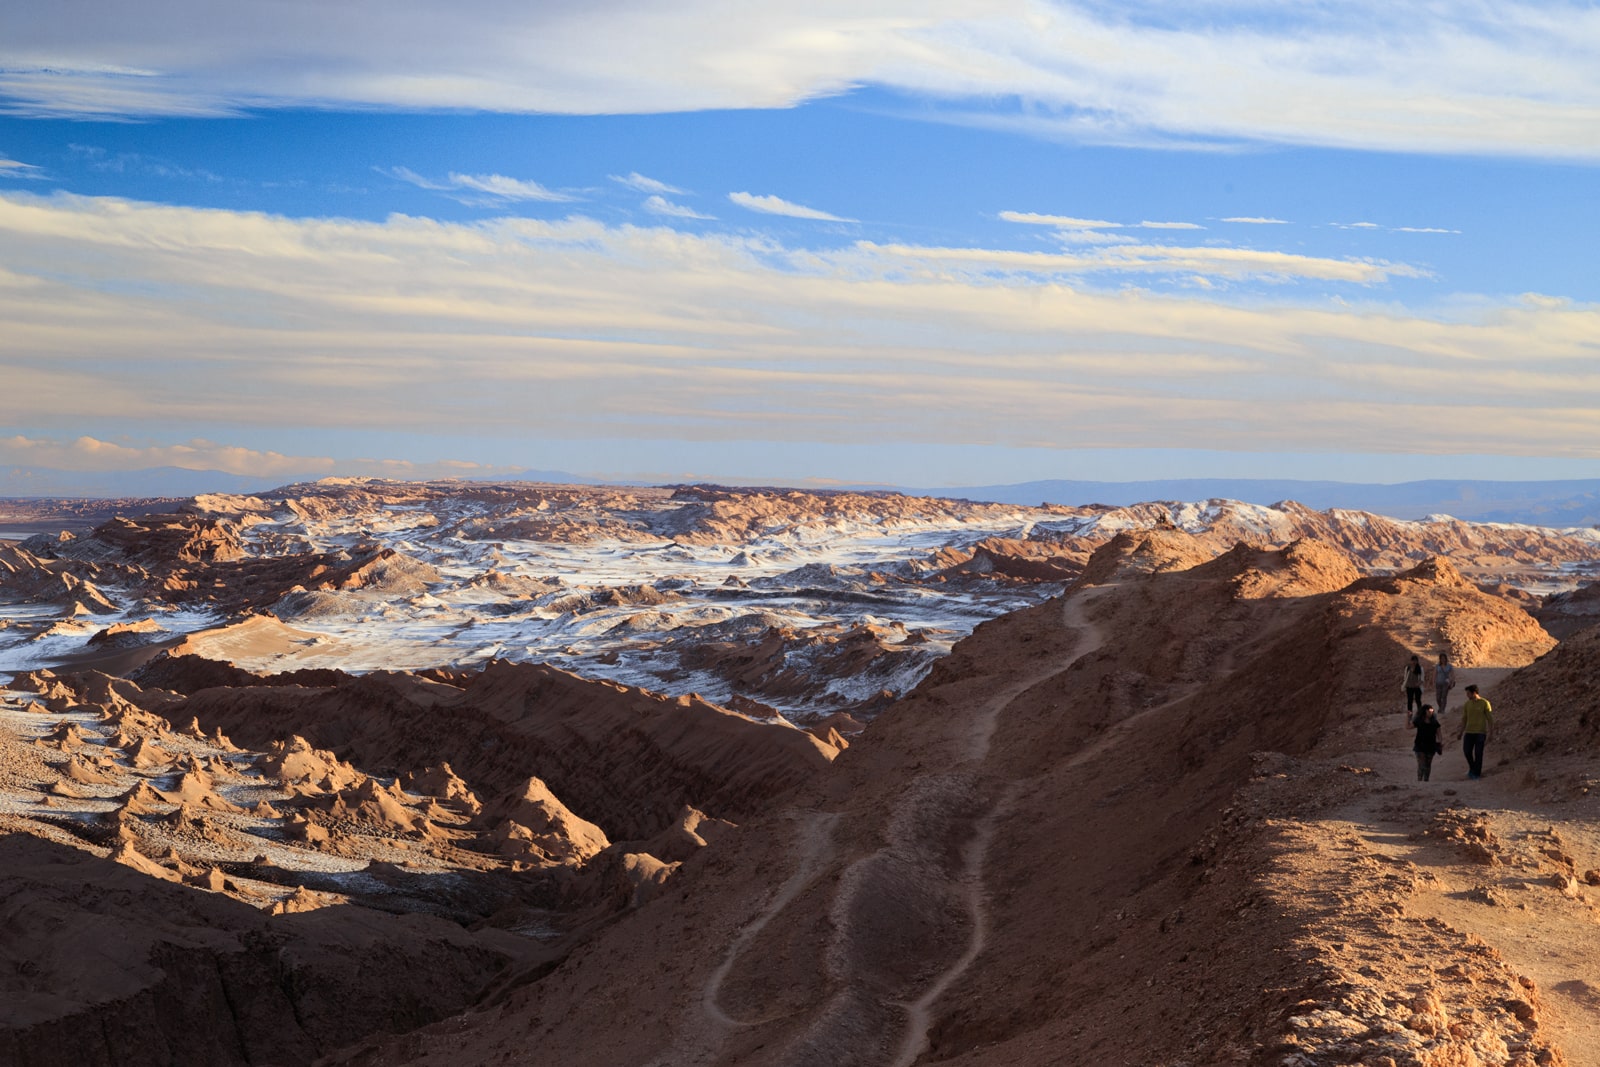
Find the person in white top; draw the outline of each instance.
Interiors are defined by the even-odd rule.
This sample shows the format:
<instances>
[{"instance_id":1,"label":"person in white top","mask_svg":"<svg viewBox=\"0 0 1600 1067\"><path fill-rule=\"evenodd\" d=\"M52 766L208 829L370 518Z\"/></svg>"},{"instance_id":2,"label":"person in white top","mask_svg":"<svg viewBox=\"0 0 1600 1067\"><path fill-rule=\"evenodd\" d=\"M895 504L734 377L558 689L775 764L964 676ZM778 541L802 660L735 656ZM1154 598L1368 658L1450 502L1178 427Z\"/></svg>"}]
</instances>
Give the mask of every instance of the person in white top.
<instances>
[{"instance_id":1,"label":"person in white top","mask_svg":"<svg viewBox=\"0 0 1600 1067\"><path fill-rule=\"evenodd\" d=\"M1449 692L1454 686L1454 667L1449 661L1448 652L1441 651L1438 656L1438 662L1433 671L1433 679L1436 696L1436 713L1443 713L1446 706Z\"/></svg>"}]
</instances>

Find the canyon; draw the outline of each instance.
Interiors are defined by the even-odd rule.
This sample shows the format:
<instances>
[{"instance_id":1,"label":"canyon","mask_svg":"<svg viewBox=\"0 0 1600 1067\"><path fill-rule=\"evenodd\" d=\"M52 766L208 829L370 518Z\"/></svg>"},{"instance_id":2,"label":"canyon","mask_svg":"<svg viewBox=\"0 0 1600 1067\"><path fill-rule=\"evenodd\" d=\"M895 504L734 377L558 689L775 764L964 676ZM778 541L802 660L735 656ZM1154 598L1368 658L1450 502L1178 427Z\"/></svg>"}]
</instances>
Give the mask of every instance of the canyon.
<instances>
[{"instance_id":1,"label":"canyon","mask_svg":"<svg viewBox=\"0 0 1600 1067\"><path fill-rule=\"evenodd\" d=\"M0 544L0 671L11 678L0 713L0 969L7 992L0 1061L23 1063L1169 1064L1600 1064L1597 772L1600 532L1223 501L1032 507L857 492L342 480L287 486L263 496L202 496ZM1407 656L1443 652L1495 702L1488 775L1470 782L1453 747L1417 782L1399 677ZM1460 687L1443 714L1448 738L1460 724Z\"/></svg>"}]
</instances>

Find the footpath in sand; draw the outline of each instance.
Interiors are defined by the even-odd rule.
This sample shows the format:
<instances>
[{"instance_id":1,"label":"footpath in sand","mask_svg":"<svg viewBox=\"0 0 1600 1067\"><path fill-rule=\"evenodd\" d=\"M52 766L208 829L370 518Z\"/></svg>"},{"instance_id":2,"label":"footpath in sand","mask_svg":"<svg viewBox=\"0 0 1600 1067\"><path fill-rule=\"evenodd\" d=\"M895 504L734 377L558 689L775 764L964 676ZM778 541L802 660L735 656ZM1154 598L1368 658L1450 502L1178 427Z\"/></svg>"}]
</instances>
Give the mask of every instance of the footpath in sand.
<instances>
[{"instance_id":1,"label":"footpath in sand","mask_svg":"<svg viewBox=\"0 0 1600 1067\"><path fill-rule=\"evenodd\" d=\"M832 930L825 949L827 977L839 989L777 1062L912 1065L926 1050L934 1005L981 954L987 945L986 855L999 815L1006 809L1016 785L984 772L993 736L1004 709L1022 693L1100 647L1104 637L1083 609L1099 590L1065 601L1061 622L1074 636L1074 656L1065 662L1048 659L977 706L958 729L925 750L923 763L940 769L914 775L894 803L880 848L853 861L839 873L829 909ZM756 1021L728 1015L721 1005L722 985L735 967L758 947L760 934L790 906L801 888L829 866L824 853L838 815L828 814L810 821L794 875L763 913L740 934L727 958L712 975L703 1001L708 1022L726 1036ZM904 925L908 915L927 924L925 936L885 942L883 927ZM685 1033L705 1033L691 1024Z\"/></svg>"},{"instance_id":2,"label":"footpath in sand","mask_svg":"<svg viewBox=\"0 0 1600 1067\"><path fill-rule=\"evenodd\" d=\"M1600 778L1591 756L1576 752L1527 750L1528 726L1515 720L1540 711L1502 700L1496 707L1502 737L1491 737L1483 779L1470 781L1458 740L1459 704L1445 716L1445 752L1435 758L1429 782L1417 782L1410 730L1388 702L1364 707L1341 743L1363 746L1344 753L1345 798L1317 817L1283 825L1284 858L1263 881L1278 905L1315 916L1300 946L1335 973L1336 1002L1293 1018L1291 1029L1308 1048L1344 1044L1361 1035L1385 1035L1395 1063L1425 1052L1429 1038L1445 1035L1470 1038L1457 1063L1561 1063L1600 1066L1600 798ZM1492 699L1505 670L1468 672Z\"/></svg>"}]
</instances>

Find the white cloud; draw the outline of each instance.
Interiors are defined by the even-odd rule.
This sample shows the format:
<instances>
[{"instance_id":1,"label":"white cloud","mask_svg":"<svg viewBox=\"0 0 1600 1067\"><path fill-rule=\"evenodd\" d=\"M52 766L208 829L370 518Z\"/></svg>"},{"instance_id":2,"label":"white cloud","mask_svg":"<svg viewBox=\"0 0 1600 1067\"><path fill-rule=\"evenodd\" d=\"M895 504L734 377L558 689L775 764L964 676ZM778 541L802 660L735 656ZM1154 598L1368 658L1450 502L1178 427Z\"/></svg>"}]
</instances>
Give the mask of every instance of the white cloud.
<instances>
[{"instance_id":1,"label":"white cloud","mask_svg":"<svg viewBox=\"0 0 1600 1067\"><path fill-rule=\"evenodd\" d=\"M837 222L854 222L858 220L842 217L791 202L772 195L759 195L746 192L734 192L728 194L728 199L735 204L748 210L761 213L802 219Z\"/></svg>"},{"instance_id":2,"label":"white cloud","mask_svg":"<svg viewBox=\"0 0 1600 1067\"><path fill-rule=\"evenodd\" d=\"M448 179L458 189L479 191L494 201L508 202L519 201L572 202L576 197L553 191L536 182L511 178L497 174L479 175L460 174L452 172Z\"/></svg>"},{"instance_id":3,"label":"white cloud","mask_svg":"<svg viewBox=\"0 0 1600 1067\"><path fill-rule=\"evenodd\" d=\"M512 178L497 174L475 175L451 172L443 182L427 178L403 166L396 166L386 169L378 168L380 172L430 191L439 191L461 202L475 206L495 206L524 201L551 202L573 202L577 197L551 190L537 182Z\"/></svg>"},{"instance_id":4,"label":"white cloud","mask_svg":"<svg viewBox=\"0 0 1600 1067\"><path fill-rule=\"evenodd\" d=\"M1428 227L1394 227L1392 232L1428 234L1461 234L1462 231L1455 229L1451 229Z\"/></svg>"},{"instance_id":5,"label":"white cloud","mask_svg":"<svg viewBox=\"0 0 1600 1067\"><path fill-rule=\"evenodd\" d=\"M0 178L29 178L39 176L34 173L40 169L36 166L0 156Z\"/></svg>"},{"instance_id":6,"label":"white cloud","mask_svg":"<svg viewBox=\"0 0 1600 1067\"><path fill-rule=\"evenodd\" d=\"M1242 248L1120 244L1074 253L1048 253L976 248L939 248L859 242L858 247L874 254L982 275L994 273L1033 275L1043 277L1119 273L1151 274L1194 273L1219 278L1285 279L1296 278L1368 284L1382 283L1392 277L1420 277L1424 273L1407 265L1364 259L1333 259Z\"/></svg>"},{"instance_id":7,"label":"white cloud","mask_svg":"<svg viewBox=\"0 0 1600 1067\"><path fill-rule=\"evenodd\" d=\"M705 220L712 220L714 216L701 213L687 206L678 204L658 195L654 195L647 198L643 206L650 213L666 217Z\"/></svg>"},{"instance_id":8,"label":"white cloud","mask_svg":"<svg viewBox=\"0 0 1600 1067\"><path fill-rule=\"evenodd\" d=\"M84 161L91 170L121 174L141 174L164 178L178 178L217 183L224 181L222 177L207 169L185 167L167 160L138 153L108 153L104 148L70 142L67 149L76 157Z\"/></svg>"},{"instance_id":9,"label":"white cloud","mask_svg":"<svg viewBox=\"0 0 1600 1067\"><path fill-rule=\"evenodd\" d=\"M1359 221L1351 223L1330 223L1333 227L1341 229L1366 229L1373 230L1382 228L1379 224L1368 221Z\"/></svg>"},{"instance_id":10,"label":"white cloud","mask_svg":"<svg viewBox=\"0 0 1600 1067\"><path fill-rule=\"evenodd\" d=\"M1110 229L1121 228L1123 224L1116 222L1057 215L1026 212L1007 211L999 212L999 218L1005 221L1022 224L1045 226L1077 230Z\"/></svg>"},{"instance_id":11,"label":"white cloud","mask_svg":"<svg viewBox=\"0 0 1600 1067\"><path fill-rule=\"evenodd\" d=\"M1288 225L1287 220L1269 217L1245 216L1226 217L1220 220L1227 223L1261 225Z\"/></svg>"},{"instance_id":12,"label":"white cloud","mask_svg":"<svg viewBox=\"0 0 1600 1067\"><path fill-rule=\"evenodd\" d=\"M649 177L642 175L637 172L631 172L627 176L608 175L610 180L641 192L662 195L683 195L687 191Z\"/></svg>"},{"instance_id":13,"label":"white cloud","mask_svg":"<svg viewBox=\"0 0 1600 1067\"><path fill-rule=\"evenodd\" d=\"M1051 235L1052 239L1063 245L1127 245L1139 243L1140 237L1114 230L1100 229L1063 229L1056 231Z\"/></svg>"},{"instance_id":14,"label":"white cloud","mask_svg":"<svg viewBox=\"0 0 1600 1067\"><path fill-rule=\"evenodd\" d=\"M1483 452L1487 425L1502 455L1600 456L1591 428L1600 421L1599 307L1545 297L1453 302L1451 313L1329 303L1321 291L1332 282L1376 283L1409 267L1240 249L1121 246L1060 254L852 243L832 250L789 248L771 238L509 217L457 224L400 216L386 220L304 219L63 195L44 197L0 193L0 371L10 396L25 398L31 426L76 426L104 417L155 439L204 422L279 434L289 464L298 427L336 427L348 431L526 434L575 441L604 438L1147 447L1288 451ZM1319 282L1306 298L1220 300L1203 285L1266 271ZM191 441L188 464L246 471L277 462ZM185 457L122 444L82 461L146 465ZM1089 279L1166 276L1194 290L1091 289Z\"/></svg>"},{"instance_id":15,"label":"white cloud","mask_svg":"<svg viewBox=\"0 0 1600 1067\"><path fill-rule=\"evenodd\" d=\"M422 463L388 458L336 459L332 457L293 455L214 442L198 438L179 443L142 443L135 445L112 442L85 435L69 440L18 435L0 438L0 464L71 471L128 471L167 467L198 471L215 471L263 479L321 477L332 475L386 477L409 479L448 478L517 473L521 467L488 465L469 461L443 460Z\"/></svg>"},{"instance_id":16,"label":"white cloud","mask_svg":"<svg viewBox=\"0 0 1600 1067\"><path fill-rule=\"evenodd\" d=\"M1169 230L1198 230L1206 228L1198 224L1187 222L1163 222L1146 220L1139 223L1138 228Z\"/></svg>"},{"instance_id":17,"label":"white cloud","mask_svg":"<svg viewBox=\"0 0 1600 1067\"><path fill-rule=\"evenodd\" d=\"M224 445L201 439L178 444L129 446L82 435L70 441L16 435L0 438L0 463L78 471L125 470L167 467L201 471L215 470L238 475L269 477L333 473L336 461L327 457L290 456L280 453Z\"/></svg>"},{"instance_id":18,"label":"white cloud","mask_svg":"<svg viewBox=\"0 0 1600 1067\"><path fill-rule=\"evenodd\" d=\"M283 0L272 5L218 5L201 0L151 0L103 6L88 20L71 4L25 4L9 15L0 51L0 95L14 113L95 116L227 114L273 106L440 108L579 114L783 107L867 85L919 96L933 105L915 111L1100 143L1274 142L1403 151L1600 159L1600 9L1582 0L1446 0L1422 5L1359 0L1333 5L1244 0L1190 5L1049 0L819 0L803 5L733 4L728 0L473 5L421 0L398 7L375 0Z\"/></svg>"}]
</instances>

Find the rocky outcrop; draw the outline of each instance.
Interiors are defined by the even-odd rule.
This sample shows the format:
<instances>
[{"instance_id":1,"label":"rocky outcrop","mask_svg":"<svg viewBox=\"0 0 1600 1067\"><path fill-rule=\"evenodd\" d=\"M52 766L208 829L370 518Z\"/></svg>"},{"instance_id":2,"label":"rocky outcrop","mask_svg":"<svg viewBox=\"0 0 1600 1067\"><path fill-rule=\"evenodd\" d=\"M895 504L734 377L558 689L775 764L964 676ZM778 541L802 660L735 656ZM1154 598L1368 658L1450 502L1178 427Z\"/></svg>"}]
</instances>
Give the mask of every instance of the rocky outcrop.
<instances>
[{"instance_id":1,"label":"rocky outcrop","mask_svg":"<svg viewBox=\"0 0 1600 1067\"><path fill-rule=\"evenodd\" d=\"M457 1012L518 958L504 939L468 934L452 923L416 914L404 922L353 906L273 919L250 905L149 877L133 868L23 834L0 837L0 896L10 920L0 925L0 958L8 972L22 976L0 1003L0 1062L43 1067L72 1067L88 1063L193 1065L306 1064L366 1033L407 1031Z\"/></svg>"},{"instance_id":2,"label":"rocky outcrop","mask_svg":"<svg viewBox=\"0 0 1600 1067\"><path fill-rule=\"evenodd\" d=\"M1551 635L1563 641L1583 630L1600 625L1600 582L1589 582L1575 589L1546 597L1532 612Z\"/></svg>"},{"instance_id":3,"label":"rocky outcrop","mask_svg":"<svg viewBox=\"0 0 1600 1067\"><path fill-rule=\"evenodd\" d=\"M825 771L836 751L804 731L755 721L691 697L671 699L617 685L586 681L546 666L495 663L469 678L464 688L402 675L373 675L322 688L258 686L243 690L203 690L167 709L174 722L197 718L206 730L221 729L238 743L259 747L298 732L313 746L332 750L374 772L432 765L443 759L480 798L524 789L533 770L573 812L618 839L646 838L666 827L686 803L717 816L735 819Z\"/></svg>"}]
</instances>

